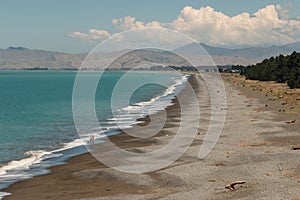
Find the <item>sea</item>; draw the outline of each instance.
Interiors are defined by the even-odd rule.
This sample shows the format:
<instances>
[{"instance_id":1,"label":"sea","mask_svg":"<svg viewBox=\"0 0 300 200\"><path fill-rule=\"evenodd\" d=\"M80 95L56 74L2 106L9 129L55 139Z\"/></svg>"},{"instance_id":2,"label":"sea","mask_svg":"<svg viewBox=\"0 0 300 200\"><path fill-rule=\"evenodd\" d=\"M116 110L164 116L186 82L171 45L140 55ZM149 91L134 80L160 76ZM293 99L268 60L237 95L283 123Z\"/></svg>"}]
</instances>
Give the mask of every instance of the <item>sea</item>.
<instances>
[{"instance_id":1,"label":"sea","mask_svg":"<svg viewBox=\"0 0 300 200\"><path fill-rule=\"evenodd\" d=\"M70 158L87 152L88 139L78 135L74 125L72 109L72 97L73 87L77 72L65 71L0 71L0 191L8 187L13 183L39 175L50 173L48 168L57 165L63 164ZM116 85L126 73L124 72L103 72L98 85L95 96L95 108L97 116L101 129L96 128L92 131L95 136L95 142L99 143L103 142L103 137L120 133L120 128L127 128L137 123L137 119L157 112L172 104L172 100L180 93L188 79L187 75L172 73L144 72L127 72L126 75L131 81L121 84L133 84L142 80L152 80L152 82L137 88L127 102L122 98L128 91L122 91L117 94L117 102L113 107L111 104L112 93ZM82 76L91 77L100 75L94 72L81 72ZM0 198L9 194L0 192ZM86 133L87 138L92 133Z\"/></svg>"}]
</instances>

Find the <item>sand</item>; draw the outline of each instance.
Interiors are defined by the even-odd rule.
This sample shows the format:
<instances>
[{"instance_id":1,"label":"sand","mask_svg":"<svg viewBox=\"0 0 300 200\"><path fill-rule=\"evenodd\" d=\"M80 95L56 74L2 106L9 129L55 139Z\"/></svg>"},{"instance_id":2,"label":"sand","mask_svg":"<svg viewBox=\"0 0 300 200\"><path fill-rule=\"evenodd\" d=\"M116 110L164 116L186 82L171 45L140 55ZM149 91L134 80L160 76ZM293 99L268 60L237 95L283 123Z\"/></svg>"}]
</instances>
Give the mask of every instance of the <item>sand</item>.
<instances>
[{"instance_id":1,"label":"sand","mask_svg":"<svg viewBox=\"0 0 300 200\"><path fill-rule=\"evenodd\" d=\"M190 80L198 96L201 110L200 127L193 143L183 156L169 166L153 172L138 174L123 173L107 167L88 154L81 155L70 159L67 164L51 168L51 174L40 176L14 184L4 191L13 194L4 199L91 199L95 200L110 199L181 199L252 199L295 199L300 198L300 151L291 149L292 145L300 145L300 136L299 132L300 122L299 113L279 112L283 106L280 99L276 101L271 100L261 91L242 86L227 78L225 82L227 98L227 113L225 125L222 134L213 150L203 159L198 158L199 149L205 136L210 117L209 96L199 75L195 74ZM180 124L180 108L176 100L174 105L167 108L167 120L163 129L154 137L143 139L136 139L130 136L123 134L111 137L111 141L117 145L133 152L145 152L162 147L171 140ZM236 186L234 191L228 190L224 186L235 181L245 181L245 184ZM153 118L161 119L162 113L156 113ZM94 147L105 152L105 145ZM144 118L145 124L149 123L149 118ZM182 96L187 99L189 98L183 91ZM193 106L196 102L185 102ZM195 117L191 111L191 119Z\"/></svg>"},{"instance_id":2,"label":"sand","mask_svg":"<svg viewBox=\"0 0 300 200\"><path fill-rule=\"evenodd\" d=\"M225 73L223 76L234 85L238 86L242 91L244 87L253 91L257 91L258 93L262 94L267 98L269 102L274 101L280 102L281 106L278 107L278 111L282 112L295 113L300 113L300 89L289 89L288 85L285 83L277 83L273 81L269 81L263 82L265 81L247 80L246 81L245 76L241 76L238 74Z\"/></svg>"}]
</instances>

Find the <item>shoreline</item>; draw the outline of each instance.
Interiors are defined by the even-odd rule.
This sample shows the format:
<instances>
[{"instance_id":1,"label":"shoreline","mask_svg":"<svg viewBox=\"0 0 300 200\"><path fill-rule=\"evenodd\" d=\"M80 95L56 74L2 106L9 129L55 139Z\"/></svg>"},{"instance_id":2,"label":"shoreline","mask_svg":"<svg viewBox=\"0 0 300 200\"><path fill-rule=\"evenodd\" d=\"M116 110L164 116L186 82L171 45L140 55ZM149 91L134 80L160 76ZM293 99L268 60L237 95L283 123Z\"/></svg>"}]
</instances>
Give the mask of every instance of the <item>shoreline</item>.
<instances>
[{"instance_id":1,"label":"shoreline","mask_svg":"<svg viewBox=\"0 0 300 200\"><path fill-rule=\"evenodd\" d=\"M63 146L61 146L61 148L48 151L38 150L38 151L42 152L38 155L33 155L30 157L19 160L15 160L7 162L2 166L8 166L7 168L3 169L5 173L5 170L10 169L10 164L14 165L17 161L18 162L23 164L23 160L24 161L28 162L28 166L30 164L29 161L34 160L34 162L37 161L35 164L40 165L40 170L30 170L26 175L28 174L28 178L22 178L22 177L18 180L14 176L12 180L6 179L5 180L1 186L1 190L3 190L6 188L3 188L8 186L14 183L11 182L18 182L23 180L27 180L31 175L35 177L35 176L39 176L43 174L47 174L50 172L47 172L49 168L59 165L63 164L72 157L83 154L83 153L87 152L86 150L82 150L82 148L86 149L85 148L84 146L74 146L73 143L76 143L76 139L72 141L71 141ZM47 154L48 153L52 155L53 153L53 157L47 156L50 158L44 159L46 160L42 159L42 156ZM164 104L163 103L164 107L174 100L172 96L169 99L168 103ZM187 75L180 80L178 79L180 82L184 80L184 83L188 80L188 79ZM58 156L58 160L56 155L55 154L61 154L64 156ZM180 84L179 88L181 88L185 85L183 84ZM170 87L175 87L173 83ZM0 199L3 194L0 193ZM142 119L137 119L138 122ZM46 163L47 167L43 165ZM177 81L176 83L176 89L177 87ZM99 138L100 141L103 138ZM71 156L67 155L71 153ZM37 169L39 169L36 167L32 167ZM6 176L9 177L9 174ZM180 91L180 89L177 90Z\"/></svg>"},{"instance_id":2,"label":"shoreline","mask_svg":"<svg viewBox=\"0 0 300 200\"><path fill-rule=\"evenodd\" d=\"M205 159L199 161L197 154L206 130L209 117L207 94L204 90L203 83L198 75L193 75L192 84L201 101L200 104L202 117L201 119L199 133L186 153L171 165L158 171L142 174L129 174L116 171L106 167L89 154L85 154L72 158L66 164L51 168L51 174L40 176L13 184L10 188L3 191L14 193L3 199L81 199L86 198L98 200L105 199L223 199L295 199L300 198L300 193L298 189L300 185L300 152L291 150L291 146L300 144L300 137L298 133L300 125L299 120L292 124L286 123L294 119L299 119L299 114L287 113L279 113L277 108L281 102L267 100L264 94L260 94L248 88L241 88L225 80L226 91L228 95L228 113L223 132L217 144L213 150ZM180 115L179 108L175 101L175 104L167 108L168 118L164 129L156 136L150 139L142 139L136 140L125 134L118 135L109 137L116 145L134 152L142 152L167 143L179 124L178 119ZM233 191L225 190L225 185L236 180L247 182ZM161 113L156 113L153 117L161 118ZM141 120L147 123L147 117Z\"/></svg>"},{"instance_id":3,"label":"shoreline","mask_svg":"<svg viewBox=\"0 0 300 200\"><path fill-rule=\"evenodd\" d=\"M151 145L154 141L145 141L141 140L136 142L132 142L133 137L127 136L122 130L118 130L122 132L119 134L108 136L108 138L112 141L118 146L122 148L132 148ZM7 193L4 191L10 190L11 187L15 185L21 184L24 182L30 181L39 177L42 177L50 175L58 168L62 166L72 164L74 159L75 160L81 160L81 156L85 158L86 157L91 158L96 163L94 163L96 167L99 161L98 161L88 152L89 153L84 153L71 157L64 161L64 164L59 164L46 169L50 171L50 172L46 174L35 176L29 179L21 180L16 182L12 184L7 188L2 190L1 192ZM131 128L126 128L126 131L132 129L136 126L143 126L148 124L149 120L149 116L145 116L145 117L137 119L138 124L135 125ZM171 105L167 106L164 110L172 110L176 107L177 108L178 107L177 102L177 98L175 97L172 101ZM162 111L158 111L158 113L152 114L151 115L159 116ZM10 195L2 197L5 199L9 198L12 195ZM99 166L104 168L107 167L100 163ZM94 145L97 146L102 146L105 144L101 143L103 144ZM190 82L190 78L188 78L187 81ZM150 73L152 73L153 72L151 70ZM154 74L156 72L154 71L153 71ZM189 75L191 74L187 74L185 75ZM77 161L74 162L77 163ZM11 192L6 192L9 193Z\"/></svg>"}]
</instances>

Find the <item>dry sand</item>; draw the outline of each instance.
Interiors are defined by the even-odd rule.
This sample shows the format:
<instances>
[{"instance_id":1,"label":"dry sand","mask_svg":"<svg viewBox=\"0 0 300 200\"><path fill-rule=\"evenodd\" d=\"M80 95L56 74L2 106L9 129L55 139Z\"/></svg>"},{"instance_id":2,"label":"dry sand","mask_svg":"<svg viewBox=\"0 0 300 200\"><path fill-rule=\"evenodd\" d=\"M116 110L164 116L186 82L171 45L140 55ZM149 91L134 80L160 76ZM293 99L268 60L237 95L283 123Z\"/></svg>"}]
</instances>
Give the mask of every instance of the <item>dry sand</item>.
<instances>
[{"instance_id":1,"label":"dry sand","mask_svg":"<svg viewBox=\"0 0 300 200\"><path fill-rule=\"evenodd\" d=\"M201 114L199 133L186 153L178 160L166 168L153 172L141 174L130 174L116 171L104 166L89 154L78 156L69 160L67 164L51 168L52 174L40 176L14 184L4 192L14 193L4 199L91 199L95 200L110 199L165 199L198 199L273 199L295 199L300 198L300 151L291 149L292 145L300 145L300 136L299 132L300 122L299 113L278 112L283 105L281 101L272 101L264 94L259 91L254 91L250 88L240 86L235 82L225 81L227 97L227 116L223 132L216 146L208 156L200 160L198 156L199 149L205 135L209 121L210 113L210 101L202 80L198 75L194 75L190 80L199 98ZM135 152L143 152L158 148L169 142L176 132L179 125L180 109L175 100L175 105L167 108L168 117L163 130L154 137L146 139L136 139L124 134L111 137L112 141L119 146ZM234 191L227 190L224 186L235 181L245 181L245 184L236 186ZM105 151L105 145L96 147ZM159 113L152 117L160 118L161 114ZM191 119L195 117L191 112ZM192 105L196 102L188 102ZM147 124L147 118L143 119Z\"/></svg>"},{"instance_id":2,"label":"dry sand","mask_svg":"<svg viewBox=\"0 0 300 200\"><path fill-rule=\"evenodd\" d=\"M237 74L226 73L222 75L235 86L239 87L242 91L244 87L253 91L257 91L258 93L262 94L266 97L269 102L274 101L280 102L281 106L278 107L278 111L282 112L295 113L300 113L300 89L289 89L288 85L285 83L277 83L273 81L271 81L263 82L265 81L247 80L246 81L245 76L241 76Z\"/></svg>"}]
</instances>

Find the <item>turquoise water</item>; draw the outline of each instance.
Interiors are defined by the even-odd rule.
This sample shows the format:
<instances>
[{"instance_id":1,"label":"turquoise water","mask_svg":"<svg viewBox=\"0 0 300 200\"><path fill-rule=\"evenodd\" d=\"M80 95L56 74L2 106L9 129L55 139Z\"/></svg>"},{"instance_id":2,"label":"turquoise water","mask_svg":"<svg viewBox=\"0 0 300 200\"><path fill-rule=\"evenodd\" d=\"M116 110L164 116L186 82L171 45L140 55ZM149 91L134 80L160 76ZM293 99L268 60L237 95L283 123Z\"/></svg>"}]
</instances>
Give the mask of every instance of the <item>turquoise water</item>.
<instances>
[{"instance_id":1,"label":"turquoise water","mask_svg":"<svg viewBox=\"0 0 300 200\"><path fill-rule=\"evenodd\" d=\"M72 108L71 106L72 90L75 73L66 73L26 72L2 72L0 75L0 125L0 163L4 163L11 160L18 160L25 157L24 153L30 150L38 150L42 149L49 150L59 146L59 144L66 142L75 136L72 118Z\"/></svg>"},{"instance_id":2,"label":"turquoise water","mask_svg":"<svg viewBox=\"0 0 300 200\"><path fill-rule=\"evenodd\" d=\"M47 166L54 165L58 158L71 152L65 149L76 148L76 140L78 136L74 126L72 110L72 93L76 72L54 72L24 71L20 72L16 71L2 71L0 74L0 182L0 189L15 181L35 175L39 168ZM173 97L175 89L179 87L183 81L182 76L177 74L157 73L130 73L130 80L138 80L151 79L154 83L147 84L137 89L130 99L129 103L122 101L122 97L126 95L127 90L123 90L117 94L119 100L116 105L111 110L111 95L115 85L120 78L125 74L121 72L105 72L101 79L95 96L97 117L100 123L104 127L106 131L100 131L101 134L105 133L109 134L109 131L118 130L112 120L127 120L124 124L129 127L139 117L145 116L154 110L160 110L170 104ZM97 75L91 72L85 72L83 76L92 77ZM165 86L169 86L168 88L157 84L153 84L158 80L163 81ZM117 117L112 115L112 111L117 112ZM127 112L133 108L136 112ZM134 84L134 81L127 83Z\"/></svg>"}]
</instances>

